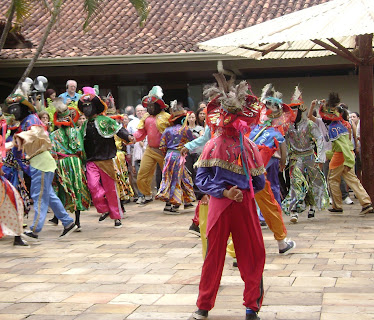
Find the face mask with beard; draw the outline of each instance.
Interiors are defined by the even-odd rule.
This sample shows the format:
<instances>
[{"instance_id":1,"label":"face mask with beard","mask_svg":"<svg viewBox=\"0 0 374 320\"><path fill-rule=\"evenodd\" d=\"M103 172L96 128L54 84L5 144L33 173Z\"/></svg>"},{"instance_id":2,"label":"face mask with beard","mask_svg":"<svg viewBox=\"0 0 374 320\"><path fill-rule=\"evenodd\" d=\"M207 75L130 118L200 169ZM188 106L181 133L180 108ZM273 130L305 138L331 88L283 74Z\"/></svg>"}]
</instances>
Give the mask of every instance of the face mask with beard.
<instances>
[{"instance_id":1,"label":"face mask with beard","mask_svg":"<svg viewBox=\"0 0 374 320\"><path fill-rule=\"evenodd\" d=\"M301 112L298 108L297 111L297 115L295 121L296 124L300 122L302 118L302 110Z\"/></svg>"},{"instance_id":2,"label":"face mask with beard","mask_svg":"<svg viewBox=\"0 0 374 320\"><path fill-rule=\"evenodd\" d=\"M92 104L90 103L85 103L83 107L83 111L84 115L88 118L90 118L97 114L97 111L96 107L92 106Z\"/></svg>"},{"instance_id":3,"label":"face mask with beard","mask_svg":"<svg viewBox=\"0 0 374 320\"><path fill-rule=\"evenodd\" d=\"M150 103L147 108L147 112L151 115L153 115L153 116L158 114L159 112L160 114L161 108L157 103Z\"/></svg>"},{"instance_id":4,"label":"face mask with beard","mask_svg":"<svg viewBox=\"0 0 374 320\"><path fill-rule=\"evenodd\" d=\"M28 116L29 115L28 108L25 106L21 106L21 105L17 103L18 104L14 104L8 107L8 113L14 115L16 121L22 120Z\"/></svg>"}]
</instances>

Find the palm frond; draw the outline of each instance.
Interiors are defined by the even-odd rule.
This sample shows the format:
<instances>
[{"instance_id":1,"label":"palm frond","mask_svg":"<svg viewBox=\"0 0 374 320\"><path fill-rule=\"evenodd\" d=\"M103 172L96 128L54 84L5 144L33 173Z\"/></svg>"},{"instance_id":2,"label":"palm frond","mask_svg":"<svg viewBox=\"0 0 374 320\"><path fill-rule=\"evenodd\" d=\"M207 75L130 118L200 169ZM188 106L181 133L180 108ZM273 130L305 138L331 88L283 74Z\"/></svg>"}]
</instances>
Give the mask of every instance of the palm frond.
<instances>
[{"instance_id":1,"label":"palm frond","mask_svg":"<svg viewBox=\"0 0 374 320\"><path fill-rule=\"evenodd\" d=\"M102 0L84 0L84 10L87 14L83 27L84 30L86 30L88 26L97 15L99 12L100 5L102 2Z\"/></svg>"},{"instance_id":2,"label":"palm frond","mask_svg":"<svg viewBox=\"0 0 374 320\"><path fill-rule=\"evenodd\" d=\"M140 27L143 27L145 23L148 16L150 10L150 6L148 6L148 4L146 0L130 0L131 3L136 10L139 17L139 23Z\"/></svg>"},{"instance_id":3,"label":"palm frond","mask_svg":"<svg viewBox=\"0 0 374 320\"><path fill-rule=\"evenodd\" d=\"M26 19L30 16L32 12L34 7L32 3L34 1L30 0L13 0L13 2L15 6L15 12L16 22L19 23L23 22ZM9 14L9 13L10 12L6 13Z\"/></svg>"}]
</instances>

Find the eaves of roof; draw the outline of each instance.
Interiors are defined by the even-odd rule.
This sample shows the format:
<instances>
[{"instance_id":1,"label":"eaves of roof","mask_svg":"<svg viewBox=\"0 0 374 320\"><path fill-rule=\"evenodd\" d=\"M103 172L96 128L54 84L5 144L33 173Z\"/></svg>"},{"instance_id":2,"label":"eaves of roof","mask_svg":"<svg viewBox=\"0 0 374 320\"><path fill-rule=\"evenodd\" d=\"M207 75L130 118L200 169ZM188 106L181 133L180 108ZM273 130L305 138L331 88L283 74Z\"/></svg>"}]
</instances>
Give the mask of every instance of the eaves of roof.
<instances>
[{"instance_id":1,"label":"eaves of roof","mask_svg":"<svg viewBox=\"0 0 374 320\"><path fill-rule=\"evenodd\" d=\"M41 67L65 66L98 65L129 64L150 64L163 63L198 62L210 61L227 60L243 60L243 58L239 57L225 55L206 52L192 52L188 53L179 53L155 54L133 55L103 56L74 57L58 58L41 58L36 62L36 66ZM22 67L27 66L31 59L12 59L8 60L0 60L0 67Z\"/></svg>"}]
</instances>

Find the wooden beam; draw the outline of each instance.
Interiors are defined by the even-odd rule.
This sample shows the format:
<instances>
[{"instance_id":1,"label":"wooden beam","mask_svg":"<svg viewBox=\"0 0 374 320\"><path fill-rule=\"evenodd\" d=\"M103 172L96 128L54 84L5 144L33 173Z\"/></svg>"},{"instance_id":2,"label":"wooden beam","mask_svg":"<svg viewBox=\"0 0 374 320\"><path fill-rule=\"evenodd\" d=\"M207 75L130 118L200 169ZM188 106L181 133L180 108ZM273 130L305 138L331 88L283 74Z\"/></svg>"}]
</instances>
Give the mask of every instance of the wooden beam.
<instances>
[{"instance_id":1,"label":"wooden beam","mask_svg":"<svg viewBox=\"0 0 374 320\"><path fill-rule=\"evenodd\" d=\"M312 40L311 41L321 46L326 49L333 52L342 57L356 64L356 60L355 60L338 49L337 48L330 45L320 40L316 39Z\"/></svg>"},{"instance_id":2,"label":"wooden beam","mask_svg":"<svg viewBox=\"0 0 374 320\"><path fill-rule=\"evenodd\" d=\"M343 52L348 56L349 56L354 60L355 60L357 65L359 65L361 62L361 60L357 58L354 54L333 38L329 38L328 40Z\"/></svg>"},{"instance_id":3,"label":"wooden beam","mask_svg":"<svg viewBox=\"0 0 374 320\"><path fill-rule=\"evenodd\" d=\"M359 66L359 99L360 121L361 150L362 174L362 183L365 189L371 198L372 201L374 201L374 151L374 117L373 94L373 59L372 44L373 34L358 35L359 57L363 61Z\"/></svg>"},{"instance_id":4,"label":"wooden beam","mask_svg":"<svg viewBox=\"0 0 374 320\"><path fill-rule=\"evenodd\" d=\"M269 48L267 49L262 52L262 56L264 56L269 53L273 51L284 44L286 42L280 42L282 43L277 43L273 45Z\"/></svg>"}]
</instances>

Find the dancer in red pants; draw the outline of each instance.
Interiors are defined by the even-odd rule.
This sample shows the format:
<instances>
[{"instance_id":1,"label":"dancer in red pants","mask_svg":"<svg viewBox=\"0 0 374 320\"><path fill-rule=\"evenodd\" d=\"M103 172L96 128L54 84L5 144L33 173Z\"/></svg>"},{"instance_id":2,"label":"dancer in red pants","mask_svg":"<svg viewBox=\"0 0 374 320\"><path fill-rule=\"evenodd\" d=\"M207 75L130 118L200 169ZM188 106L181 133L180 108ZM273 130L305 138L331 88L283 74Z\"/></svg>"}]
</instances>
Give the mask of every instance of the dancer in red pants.
<instances>
[{"instance_id":1,"label":"dancer in red pants","mask_svg":"<svg viewBox=\"0 0 374 320\"><path fill-rule=\"evenodd\" d=\"M207 319L209 310L213 309L221 278L224 264L228 237L231 232L234 243L239 271L245 284L243 297L246 308L246 320L254 320L259 319L257 315L262 303L263 295L262 275L265 262L265 250L253 193L264 188L265 183L263 162L255 144L244 137L245 129L251 124L256 124L259 118L260 104L256 97L247 94L248 84L244 81L235 87L229 87L223 75L215 75L220 87L213 87L203 92L214 99L208 104L208 124L211 128L214 135L204 148L203 152L196 164L197 168L196 184L203 193L210 195L207 229L208 249L202 270L197 303L198 309L193 315L194 319Z\"/></svg>"}]
</instances>

